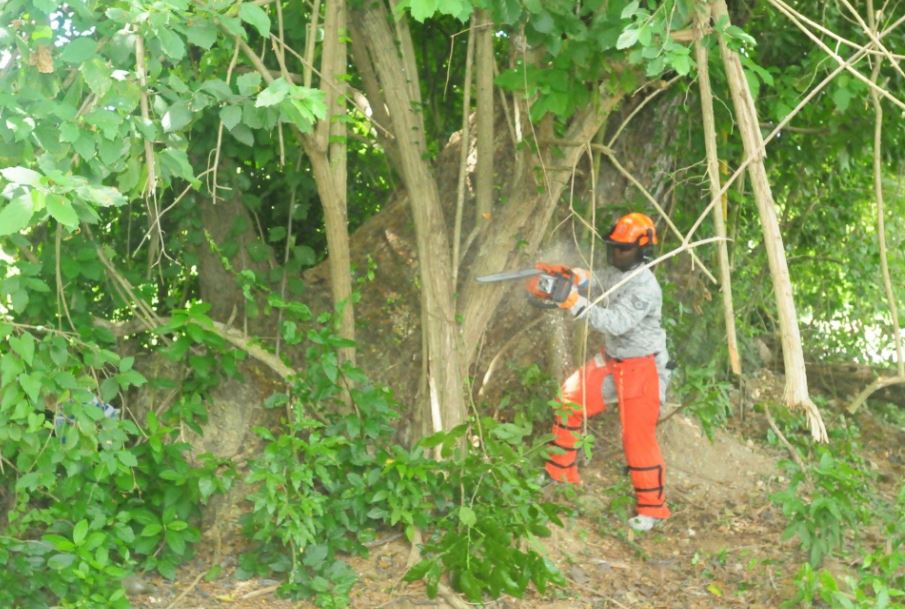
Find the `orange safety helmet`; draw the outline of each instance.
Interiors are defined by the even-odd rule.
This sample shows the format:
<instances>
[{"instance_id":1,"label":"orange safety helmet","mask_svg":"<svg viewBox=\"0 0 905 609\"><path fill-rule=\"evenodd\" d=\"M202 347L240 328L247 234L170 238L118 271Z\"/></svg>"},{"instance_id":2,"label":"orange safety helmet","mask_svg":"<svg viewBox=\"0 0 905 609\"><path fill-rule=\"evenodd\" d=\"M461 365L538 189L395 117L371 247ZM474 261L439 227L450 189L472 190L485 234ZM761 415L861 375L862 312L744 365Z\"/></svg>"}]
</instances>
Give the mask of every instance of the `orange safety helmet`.
<instances>
[{"instance_id":1,"label":"orange safety helmet","mask_svg":"<svg viewBox=\"0 0 905 609\"><path fill-rule=\"evenodd\" d=\"M654 222L645 214L634 212L621 217L611 229L604 241L609 244L618 245L635 245L649 250L651 245L657 244L656 230Z\"/></svg>"}]
</instances>

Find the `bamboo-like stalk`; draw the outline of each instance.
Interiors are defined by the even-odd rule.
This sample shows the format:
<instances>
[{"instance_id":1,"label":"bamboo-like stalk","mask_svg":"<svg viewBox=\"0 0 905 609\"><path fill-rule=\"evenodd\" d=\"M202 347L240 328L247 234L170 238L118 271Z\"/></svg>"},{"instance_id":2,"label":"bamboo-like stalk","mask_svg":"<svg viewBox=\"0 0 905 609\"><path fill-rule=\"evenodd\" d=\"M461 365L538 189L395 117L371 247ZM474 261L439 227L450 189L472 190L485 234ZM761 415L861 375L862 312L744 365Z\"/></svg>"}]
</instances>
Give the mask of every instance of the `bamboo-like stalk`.
<instances>
[{"instance_id":1,"label":"bamboo-like stalk","mask_svg":"<svg viewBox=\"0 0 905 609\"><path fill-rule=\"evenodd\" d=\"M694 38L694 48L698 71L698 82L700 91L708 174L711 196L716 197L721 189L719 160L718 155L712 90L709 75L708 52L699 35ZM738 377L742 372L737 342L733 301L730 265L726 238L727 234L722 205L718 204L713 207L713 217L716 236L722 239L717 243L718 253L720 281L723 304L724 321L727 337L727 345L731 370ZM708 15L702 15L699 10L696 26L699 33Z\"/></svg>"},{"instance_id":2,"label":"bamboo-like stalk","mask_svg":"<svg viewBox=\"0 0 905 609\"><path fill-rule=\"evenodd\" d=\"M492 212L494 175L494 153L495 141L494 124L495 116L493 84L495 63L493 45L493 23L488 12L484 10L476 11L474 24L476 40L476 128L477 163L476 170L476 209L475 226L481 226L490 221Z\"/></svg>"},{"instance_id":3,"label":"bamboo-like stalk","mask_svg":"<svg viewBox=\"0 0 905 609\"><path fill-rule=\"evenodd\" d=\"M875 121L873 155L874 188L877 207L877 218L879 253L882 278L884 287L890 310L894 340L896 347L898 377L905 377L905 348L898 318L898 306L892 283L889 266L885 226L885 211L882 178L883 173L882 154L883 109L882 102L876 88L872 88L870 92L875 114ZM876 31L876 19L873 6L873 0L867 0L868 26L871 38L878 45L880 44ZM883 61L878 58L872 71L871 81L876 84L878 80Z\"/></svg>"},{"instance_id":4,"label":"bamboo-like stalk","mask_svg":"<svg viewBox=\"0 0 905 609\"><path fill-rule=\"evenodd\" d=\"M728 46L723 37L719 36L720 50L732 97L734 110L746 153L755 160L748 166L748 174L752 185L764 235L764 244L773 282L782 340L785 375L785 400L788 406L802 408L807 416L812 437L819 442L827 441L826 429L819 411L809 396L801 338L792 290L792 286L775 208L775 204L764 164L764 141L760 129L752 96L738 56ZM725 0L715 0L711 6L713 22L729 19Z\"/></svg>"},{"instance_id":5,"label":"bamboo-like stalk","mask_svg":"<svg viewBox=\"0 0 905 609\"><path fill-rule=\"evenodd\" d=\"M463 89L463 113L460 141L459 170L457 180L456 202L452 248L452 276L453 286L457 285L460 261L461 236L464 211L467 169L467 161L470 149L470 134L472 71L477 20L477 16L473 15L469 29L466 54L466 62ZM480 113L480 107L476 112Z\"/></svg>"}]
</instances>

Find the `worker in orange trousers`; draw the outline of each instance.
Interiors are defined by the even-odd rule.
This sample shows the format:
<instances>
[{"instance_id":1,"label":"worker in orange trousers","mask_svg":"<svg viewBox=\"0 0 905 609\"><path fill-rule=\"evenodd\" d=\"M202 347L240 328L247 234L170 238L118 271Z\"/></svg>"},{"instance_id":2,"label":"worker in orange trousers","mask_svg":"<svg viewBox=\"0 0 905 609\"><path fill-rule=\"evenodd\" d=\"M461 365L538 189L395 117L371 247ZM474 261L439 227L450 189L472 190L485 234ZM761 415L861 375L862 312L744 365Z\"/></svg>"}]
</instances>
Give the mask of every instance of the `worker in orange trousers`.
<instances>
[{"instance_id":1,"label":"worker in orange trousers","mask_svg":"<svg viewBox=\"0 0 905 609\"><path fill-rule=\"evenodd\" d=\"M560 408L553 426L553 442L545 468L552 480L576 484L580 482L576 444L586 417L597 415L609 405L618 402L626 464L636 495L636 515L628 521L633 530L646 531L670 516L665 494L666 469L656 436L656 428L670 374L665 332L661 325L662 292L651 270L641 265L651 257L653 245L657 243L655 224L649 217L640 213L631 213L619 219L606 238L608 266L597 273L541 263L536 268L549 273L567 273L574 278L574 285L557 304L580 320L585 320L603 336L603 346L583 367L573 373L561 386ZM603 294L621 282L603 301L592 303L588 296L591 284ZM528 282L528 290L537 295L536 278Z\"/></svg>"}]
</instances>

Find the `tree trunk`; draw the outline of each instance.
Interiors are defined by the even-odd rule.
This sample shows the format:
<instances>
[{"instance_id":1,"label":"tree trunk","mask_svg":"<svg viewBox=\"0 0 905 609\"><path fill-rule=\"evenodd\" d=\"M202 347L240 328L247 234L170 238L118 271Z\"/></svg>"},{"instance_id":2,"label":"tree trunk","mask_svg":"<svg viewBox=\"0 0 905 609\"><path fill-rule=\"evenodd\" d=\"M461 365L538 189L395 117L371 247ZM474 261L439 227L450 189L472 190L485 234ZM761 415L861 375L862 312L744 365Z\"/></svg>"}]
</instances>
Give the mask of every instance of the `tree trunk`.
<instances>
[{"instance_id":1,"label":"tree trunk","mask_svg":"<svg viewBox=\"0 0 905 609\"><path fill-rule=\"evenodd\" d=\"M711 197L717 197L721 190L719 164L711 86L709 77L708 52L701 40L702 26L708 16L699 14L696 23L696 32L694 44L701 100L708 173ZM722 203L717 203L713 209L713 218L716 235L722 239L718 243L718 252L720 279L728 351L731 369L736 376L741 375L741 364L737 344L730 267L727 243L725 239L727 233Z\"/></svg>"},{"instance_id":2,"label":"tree trunk","mask_svg":"<svg viewBox=\"0 0 905 609\"><path fill-rule=\"evenodd\" d=\"M755 106L738 56L728 46L722 36L719 36L720 49L732 97L735 114L747 156L755 159L747 168L757 204L764 236L764 243L773 282L782 339L785 375L785 402L791 407L802 407L807 415L812 435L816 441L827 441L826 431L818 409L809 397L803 352L789 273L775 209L775 205L764 164L763 138L760 131ZM714 23L722 19L728 20L728 12L724 0L713 0L712 15Z\"/></svg>"},{"instance_id":3,"label":"tree trunk","mask_svg":"<svg viewBox=\"0 0 905 609\"><path fill-rule=\"evenodd\" d=\"M346 13L345 0L327 0L326 7L321 72L321 89L325 95L326 107L326 118L318 124L315 136L318 169L315 173L318 184L325 183L329 198L321 197L325 223L331 271L331 290L334 306L342 304L340 323L340 335L350 340L355 340L354 309L351 297L352 285L347 214L347 191L346 124L342 119L346 112L346 85L343 77L347 67L347 52L344 40L345 34ZM341 361L355 362L354 348L346 348L339 351Z\"/></svg>"},{"instance_id":4,"label":"tree trunk","mask_svg":"<svg viewBox=\"0 0 905 609\"><path fill-rule=\"evenodd\" d=\"M454 308L450 245L437 186L426 158L427 152L420 106L410 93L418 87L416 76L406 69L414 61L400 56L396 42L388 26L389 16L383 3L371 3L367 8L355 10L355 17L366 39L370 57L376 70L389 110L390 117L399 148L402 174L414 219L422 297L422 332L426 334L429 401L435 431L450 428L465 420L465 406L462 362ZM402 40L398 48L411 48L411 42ZM406 32L405 27L399 26L397 32Z\"/></svg>"},{"instance_id":5,"label":"tree trunk","mask_svg":"<svg viewBox=\"0 0 905 609\"><path fill-rule=\"evenodd\" d=\"M466 282L461 288L461 316L464 321L463 329L464 361L470 364L473 360L481 337L510 286L503 284L476 284L473 277L527 265L538 250L563 191L581 157L587 150L586 146L602 126L611 111L622 99L622 94L597 101L574 117L564 139L568 144L562 155L556 155L549 145L541 146L541 160L528 157L542 166L541 174L546 177L540 190L533 179L515 174L511 179L508 197L509 202L492 221Z\"/></svg>"},{"instance_id":6,"label":"tree trunk","mask_svg":"<svg viewBox=\"0 0 905 609\"><path fill-rule=\"evenodd\" d=\"M269 333L270 321L250 308L237 281L238 272L247 269L251 270L259 277L265 277L274 261L255 262L248 254L248 249L258 238L253 219L236 194L227 198L220 198L215 204L205 197L200 202L202 221L206 235L218 247L231 242L236 244L235 253L227 259L228 269L224 264L222 251L212 251L211 245L205 240L199 248L199 283L201 299L212 306L209 314L212 319L225 322L245 332L259 335Z\"/></svg>"}]
</instances>

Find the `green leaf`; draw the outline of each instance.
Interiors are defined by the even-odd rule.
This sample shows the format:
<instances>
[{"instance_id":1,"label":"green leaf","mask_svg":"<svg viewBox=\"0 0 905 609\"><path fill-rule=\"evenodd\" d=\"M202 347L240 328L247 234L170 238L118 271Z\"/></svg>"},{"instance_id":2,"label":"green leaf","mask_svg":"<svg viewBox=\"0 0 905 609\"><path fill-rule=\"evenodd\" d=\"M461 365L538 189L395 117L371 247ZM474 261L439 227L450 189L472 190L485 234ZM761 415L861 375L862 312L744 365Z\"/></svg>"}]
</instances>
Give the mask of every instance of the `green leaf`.
<instances>
[{"instance_id":1,"label":"green leaf","mask_svg":"<svg viewBox=\"0 0 905 609\"><path fill-rule=\"evenodd\" d=\"M53 37L53 31L49 25L39 25L32 30L31 36L31 40L35 41L44 40L51 40Z\"/></svg>"},{"instance_id":2,"label":"green leaf","mask_svg":"<svg viewBox=\"0 0 905 609\"><path fill-rule=\"evenodd\" d=\"M173 132L181 129L191 122L193 115L186 102L180 101L170 106L170 107L164 115L161 121L162 126L165 132Z\"/></svg>"},{"instance_id":3,"label":"green leaf","mask_svg":"<svg viewBox=\"0 0 905 609\"><path fill-rule=\"evenodd\" d=\"M280 103L290 93L290 84L282 77L271 82L266 88L257 95L255 107L269 107Z\"/></svg>"},{"instance_id":4,"label":"green leaf","mask_svg":"<svg viewBox=\"0 0 905 609\"><path fill-rule=\"evenodd\" d=\"M89 529L89 525L86 519L82 519L74 526L73 531L73 542L76 546L80 545L84 541L86 536Z\"/></svg>"},{"instance_id":5,"label":"green leaf","mask_svg":"<svg viewBox=\"0 0 905 609\"><path fill-rule=\"evenodd\" d=\"M412 18L419 22L423 22L427 19L431 17L437 12L439 4L439 0L411 0L410 10Z\"/></svg>"},{"instance_id":6,"label":"green leaf","mask_svg":"<svg viewBox=\"0 0 905 609\"><path fill-rule=\"evenodd\" d=\"M328 554L328 546L323 544L315 544L307 547L304 552L303 559L303 564L316 569L321 565L322 565Z\"/></svg>"},{"instance_id":7,"label":"green leaf","mask_svg":"<svg viewBox=\"0 0 905 609\"><path fill-rule=\"evenodd\" d=\"M160 43L163 51L168 57L175 61L179 61L184 58L186 52L185 45L181 37L172 30L165 28L161 28L155 32L156 36Z\"/></svg>"},{"instance_id":8,"label":"green leaf","mask_svg":"<svg viewBox=\"0 0 905 609\"><path fill-rule=\"evenodd\" d=\"M58 8L61 0L34 0L34 6L46 14L49 15Z\"/></svg>"},{"instance_id":9,"label":"green leaf","mask_svg":"<svg viewBox=\"0 0 905 609\"><path fill-rule=\"evenodd\" d=\"M187 27L186 35L189 42L206 50L210 49L216 41L218 36L218 31L215 25L208 22L200 22L194 21L188 29Z\"/></svg>"},{"instance_id":10,"label":"green leaf","mask_svg":"<svg viewBox=\"0 0 905 609\"><path fill-rule=\"evenodd\" d=\"M188 159L187 153L185 151L169 147L159 153L159 158L162 164L172 175L183 178L188 181L194 181L194 176L193 171Z\"/></svg>"},{"instance_id":11,"label":"green leaf","mask_svg":"<svg viewBox=\"0 0 905 609\"><path fill-rule=\"evenodd\" d=\"M268 38L270 33L270 28L271 24L270 19L266 12L258 5L251 3L243 3L240 7L239 12L239 16L241 20L253 26L259 33L263 37Z\"/></svg>"},{"instance_id":12,"label":"green leaf","mask_svg":"<svg viewBox=\"0 0 905 609\"><path fill-rule=\"evenodd\" d=\"M119 394L119 385L115 379L111 377L112 378L107 378L102 382L100 387L101 393L101 398L105 401L113 400Z\"/></svg>"},{"instance_id":13,"label":"green leaf","mask_svg":"<svg viewBox=\"0 0 905 609\"><path fill-rule=\"evenodd\" d=\"M17 233L28 225L33 213L32 197L26 194L18 197L13 200L0 210L0 236Z\"/></svg>"},{"instance_id":14,"label":"green leaf","mask_svg":"<svg viewBox=\"0 0 905 609\"><path fill-rule=\"evenodd\" d=\"M33 365L33 360L35 349L35 338L28 332L24 332L21 336L8 338L8 342L13 351L17 353L25 362L29 366Z\"/></svg>"},{"instance_id":15,"label":"green leaf","mask_svg":"<svg viewBox=\"0 0 905 609\"><path fill-rule=\"evenodd\" d=\"M731 25L725 29L725 34L730 37L750 46L756 46L757 43L755 38L754 38L739 27L734 25Z\"/></svg>"},{"instance_id":16,"label":"green leaf","mask_svg":"<svg viewBox=\"0 0 905 609\"><path fill-rule=\"evenodd\" d=\"M79 223L78 215L69 200L61 195L52 193L47 196L46 203L48 211L52 217L58 221L62 225L72 229L77 227Z\"/></svg>"},{"instance_id":17,"label":"green leaf","mask_svg":"<svg viewBox=\"0 0 905 609\"><path fill-rule=\"evenodd\" d=\"M425 576L435 561L428 559L424 559L415 565L405 574L403 579L408 582L410 582L421 579Z\"/></svg>"},{"instance_id":18,"label":"green leaf","mask_svg":"<svg viewBox=\"0 0 905 609\"><path fill-rule=\"evenodd\" d=\"M24 374L19 377L19 384L28 396L33 404L38 404L41 393L43 375L37 372L32 372L28 374ZM24 418L26 413L22 413Z\"/></svg>"},{"instance_id":19,"label":"green leaf","mask_svg":"<svg viewBox=\"0 0 905 609\"><path fill-rule=\"evenodd\" d=\"M185 537L180 533L169 530L165 534L165 538L168 546L176 555L182 556L185 552L186 548Z\"/></svg>"},{"instance_id":20,"label":"green leaf","mask_svg":"<svg viewBox=\"0 0 905 609\"><path fill-rule=\"evenodd\" d=\"M249 96L254 94L259 90L262 79L261 75L256 72L249 72L239 76L236 80L237 87L241 95Z\"/></svg>"},{"instance_id":21,"label":"green leaf","mask_svg":"<svg viewBox=\"0 0 905 609\"><path fill-rule=\"evenodd\" d=\"M220 111L220 118L226 128L231 131L240 122L242 115L242 110L240 106L230 105L232 106L224 106Z\"/></svg>"},{"instance_id":22,"label":"green leaf","mask_svg":"<svg viewBox=\"0 0 905 609\"><path fill-rule=\"evenodd\" d=\"M247 146L254 146L255 142L253 132L244 124L237 124L230 132L233 137L235 137L238 141Z\"/></svg>"},{"instance_id":23,"label":"green leaf","mask_svg":"<svg viewBox=\"0 0 905 609\"><path fill-rule=\"evenodd\" d=\"M531 19L531 26L538 32L544 34L549 34L553 32L556 24L550 13L546 11L542 11Z\"/></svg>"},{"instance_id":24,"label":"green leaf","mask_svg":"<svg viewBox=\"0 0 905 609\"><path fill-rule=\"evenodd\" d=\"M229 99L234 96L233 92L229 84L221 79L211 79L204 82L201 86L201 90L209 93L215 97L219 101L223 101Z\"/></svg>"},{"instance_id":25,"label":"green leaf","mask_svg":"<svg viewBox=\"0 0 905 609\"><path fill-rule=\"evenodd\" d=\"M844 113L848 108L853 97L852 91L844 87L839 87L834 91L832 98L837 109L840 113Z\"/></svg>"},{"instance_id":26,"label":"green leaf","mask_svg":"<svg viewBox=\"0 0 905 609\"><path fill-rule=\"evenodd\" d=\"M120 128L123 122L122 116L106 108L96 108L85 116L85 120L89 123L97 127L102 133L104 137L110 140L118 139L121 135ZM93 134L83 133L81 138L88 141L93 146Z\"/></svg>"},{"instance_id":27,"label":"green leaf","mask_svg":"<svg viewBox=\"0 0 905 609\"><path fill-rule=\"evenodd\" d=\"M138 462L136 457L130 451L126 450L118 451L118 457L120 461L124 466L132 468L138 466Z\"/></svg>"},{"instance_id":28,"label":"green leaf","mask_svg":"<svg viewBox=\"0 0 905 609\"><path fill-rule=\"evenodd\" d=\"M637 42L639 33L638 29L626 29L619 37L616 44L616 49L625 49L631 47Z\"/></svg>"},{"instance_id":29,"label":"green leaf","mask_svg":"<svg viewBox=\"0 0 905 609\"><path fill-rule=\"evenodd\" d=\"M111 69L100 58L96 57L81 64L79 70L88 86L97 97L103 97L112 86Z\"/></svg>"},{"instance_id":30,"label":"green leaf","mask_svg":"<svg viewBox=\"0 0 905 609\"><path fill-rule=\"evenodd\" d=\"M157 522L151 522L144 527L139 535L142 537L153 537L158 535L163 529L162 525Z\"/></svg>"},{"instance_id":31,"label":"green leaf","mask_svg":"<svg viewBox=\"0 0 905 609\"><path fill-rule=\"evenodd\" d=\"M678 74L684 76L690 72L691 66L691 61L689 55L673 55L669 57L669 63Z\"/></svg>"},{"instance_id":32,"label":"green leaf","mask_svg":"<svg viewBox=\"0 0 905 609\"><path fill-rule=\"evenodd\" d=\"M462 505L458 512L459 519L461 523L470 528L476 524L477 520L476 514L472 508Z\"/></svg>"},{"instance_id":33,"label":"green leaf","mask_svg":"<svg viewBox=\"0 0 905 609\"><path fill-rule=\"evenodd\" d=\"M625 6L621 13L620 18L624 20L632 18L638 11L639 7L639 0L633 0L629 4Z\"/></svg>"},{"instance_id":34,"label":"green leaf","mask_svg":"<svg viewBox=\"0 0 905 609\"><path fill-rule=\"evenodd\" d=\"M10 167L0 170L0 174L7 180L12 183L28 186L38 186L40 182L41 174L25 167L17 166L15 167Z\"/></svg>"},{"instance_id":35,"label":"green leaf","mask_svg":"<svg viewBox=\"0 0 905 609\"><path fill-rule=\"evenodd\" d=\"M59 57L63 62L71 64L80 64L94 57L96 52L96 44L93 39L86 37L78 37L63 47L62 51L60 52Z\"/></svg>"},{"instance_id":36,"label":"green leaf","mask_svg":"<svg viewBox=\"0 0 905 609\"><path fill-rule=\"evenodd\" d=\"M51 557L47 562L47 566L51 569L59 571L68 568L75 560L75 555L67 553L62 554L57 554Z\"/></svg>"},{"instance_id":37,"label":"green leaf","mask_svg":"<svg viewBox=\"0 0 905 609\"><path fill-rule=\"evenodd\" d=\"M467 22L471 15L473 10L472 3L468 0L444 0L438 7L441 14L449 15L457 19L463 23Z\"/></svg>"},{"instance_id":38,"label":"green leaf","mask_svg":"<svg viewBox=\"0 0 905 609\"><path fill-rule=\"evenodd\" d=\"M117 207L125 204L126 200L120 191L112 187L104 186L87 185L76 188L76 193L81 199L103 207Z\"/></svg>"},{"instance_id":39,"label":"green leaf","mask_svg":"<svg viewBox=\"0 0 905 609\"><path fill-rule=\"evenodd\" d=\"M54 548L61 551L66 552L73 550L75 547L71 540L60 535L54 534L47 534L42 537L42 540L53 545Z\"/></svg>"}]
</instances>

